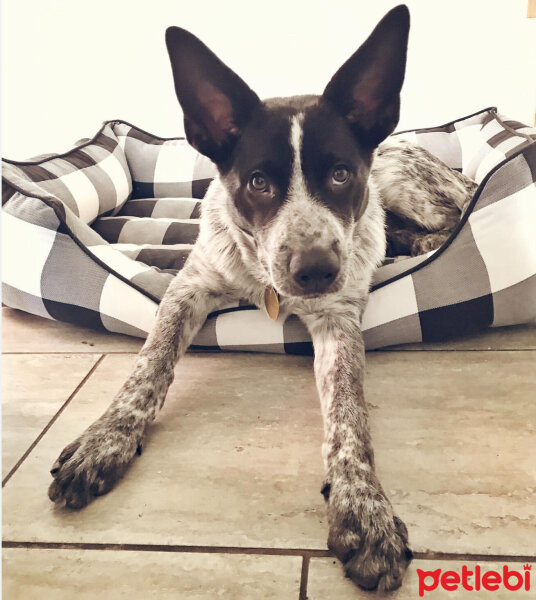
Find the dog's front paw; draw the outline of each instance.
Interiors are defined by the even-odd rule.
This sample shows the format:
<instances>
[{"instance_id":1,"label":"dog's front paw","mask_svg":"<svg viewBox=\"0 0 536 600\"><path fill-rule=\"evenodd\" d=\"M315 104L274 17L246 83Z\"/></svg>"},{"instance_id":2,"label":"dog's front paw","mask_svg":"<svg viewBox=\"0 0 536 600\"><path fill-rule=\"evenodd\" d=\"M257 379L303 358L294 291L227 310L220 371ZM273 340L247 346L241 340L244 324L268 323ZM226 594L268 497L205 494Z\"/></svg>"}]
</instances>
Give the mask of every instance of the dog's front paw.
<instances>
[{"instance_id":1,"label":"dog's front paw","mask_svg":"<svg viewBox=\"0 0 536 600\"><path fill-rule=\"evenodd\" d=\"M328 546L343 564L346 574L352 581L365 590L379 589L383 591L393 591L401 585L404 574L412 558L412 553L408 545L408 535L406 525L393 514L391 506L386 498L382 494L365 495L354 502L338 503L331 489L328 512L330 524Z\"/></svg>"},{"instance_id":2,"label":"dog's front paw","mask_svg":"<svg viewBox=\"0 0 536 600\"><path fill-rule=\"evenodd\" d=\"M64 449L50 471L54 479L48 490L48 496L53 502L62 503L71 508L79 509L84 507L95 497L107 493L124 474L139 448L137 440L137 436L123 432L118 428L98 421L91 426L77 439Z\"/></svg>"}]
</instances>

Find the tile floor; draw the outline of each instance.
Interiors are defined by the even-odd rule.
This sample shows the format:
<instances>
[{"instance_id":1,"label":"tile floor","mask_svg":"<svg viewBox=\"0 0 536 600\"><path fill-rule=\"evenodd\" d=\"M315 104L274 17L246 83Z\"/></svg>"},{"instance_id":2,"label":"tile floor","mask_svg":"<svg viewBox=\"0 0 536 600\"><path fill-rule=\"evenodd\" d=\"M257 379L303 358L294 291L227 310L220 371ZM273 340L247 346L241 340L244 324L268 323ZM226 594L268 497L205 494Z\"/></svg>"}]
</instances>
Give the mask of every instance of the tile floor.
<instances>
[{"instance_id":1,"label":"tile floor","mask_svg":"<svg viewBox=\"0 0 536 600\"><path fill-rule=\"evenodd\" d=\"M58 508L46 498L50 466L60 451L102 413L123 380L142 342L132 338L95 332L3 308L3 597L7 600L135 599L274 599L345 600L371 597L343 578L340 568L326 549L326 519L320 490L322 428L310 358L253 354L190 354L180 363L164 409L150 431L141 456L113 492L79 512ZM390 597L399 600L419 598L417 569L460 570L462 564L490 569L506 564L521 571L523 561L536 564L536 325L502 329L446 344L405 346L367 355L367 390L379 473L398 513L407 523L416 557L401 589ZM485 598L490 592L463 592L428 592L430 598ZM512 597L512 592L494 592L492 598Z\"/></svg>"}]
</instances>

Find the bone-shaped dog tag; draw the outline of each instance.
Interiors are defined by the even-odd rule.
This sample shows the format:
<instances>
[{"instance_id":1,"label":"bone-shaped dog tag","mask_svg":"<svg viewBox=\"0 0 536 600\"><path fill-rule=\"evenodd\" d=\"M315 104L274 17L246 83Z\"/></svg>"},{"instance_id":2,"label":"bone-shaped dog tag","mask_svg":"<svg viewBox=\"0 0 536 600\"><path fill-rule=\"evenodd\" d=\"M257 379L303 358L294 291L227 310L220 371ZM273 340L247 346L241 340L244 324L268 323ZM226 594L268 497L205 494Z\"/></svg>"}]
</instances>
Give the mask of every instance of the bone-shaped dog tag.
<instances>
[{"instance_id":1,"label":"bone-shaped dog tag","mask_svg":"<svg viewBox=\"0 0 536 600\"><path fill-rule=\"evenodd\" d=\"M264 297L265 305L268 314L273 321L277 320L279 313L279 302L277 294L275 290L272 286L268 286L265 291Z\"/></svg>"}]
</instances>

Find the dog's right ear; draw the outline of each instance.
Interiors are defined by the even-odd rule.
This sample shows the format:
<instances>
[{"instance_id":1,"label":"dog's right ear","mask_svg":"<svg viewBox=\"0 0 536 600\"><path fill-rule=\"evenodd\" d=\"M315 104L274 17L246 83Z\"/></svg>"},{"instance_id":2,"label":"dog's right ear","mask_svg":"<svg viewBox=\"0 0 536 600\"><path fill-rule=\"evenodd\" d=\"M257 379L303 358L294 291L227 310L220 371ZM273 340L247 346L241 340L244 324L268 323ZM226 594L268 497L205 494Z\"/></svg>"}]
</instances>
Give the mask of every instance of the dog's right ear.
<instances>
[{"instance_id":1,"label":"dog's right ear","mask_svg":"<svg viewBox=\"0 0 536 600\"><path fill-rule=\"evenodd\" d=\"M202 42L186 30L176 27L169 27L166 32L166 43L172 67L176 93L184 113L185 133L190 144L217 164L223 163L230 155L243 127L254 109L260 102L258 96Z\"/></svg>"}]
</instances>

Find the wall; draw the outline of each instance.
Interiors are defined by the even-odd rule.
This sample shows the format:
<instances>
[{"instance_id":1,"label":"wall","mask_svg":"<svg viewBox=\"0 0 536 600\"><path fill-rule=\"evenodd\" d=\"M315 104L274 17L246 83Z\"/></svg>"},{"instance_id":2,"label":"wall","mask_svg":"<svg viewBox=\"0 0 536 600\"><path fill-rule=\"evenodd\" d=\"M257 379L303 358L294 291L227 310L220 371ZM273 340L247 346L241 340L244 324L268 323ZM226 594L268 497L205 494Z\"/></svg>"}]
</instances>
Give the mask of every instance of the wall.
<instances>
[{"instance_id":1,"label":"wall","mask_svg":"<svg viewBox=\"0 0 536 600\"><path fill-rule=\"evenodd\" d=\"M39 153L66 149L75 139L92 135L104 119L123 118L164 137L182 133L182 120L174 94L163 34L168 25L179 25L193 31L252 86L261 97L301 93L320 93L333 73L360 44L381 17L396 1L338 0L334 2L278 0L262 3L251 0L155 0L151 2L138 0L4 0L3 5L2 34L2 139L4 156L21 159ZM536 19L526 19L526 0L407 0L412 14L408 68L404 90L400 128L436 125L491 105L525 122L532 121L536 100Z\"/></svg>"}]
</instances>

